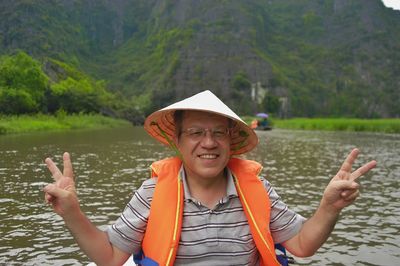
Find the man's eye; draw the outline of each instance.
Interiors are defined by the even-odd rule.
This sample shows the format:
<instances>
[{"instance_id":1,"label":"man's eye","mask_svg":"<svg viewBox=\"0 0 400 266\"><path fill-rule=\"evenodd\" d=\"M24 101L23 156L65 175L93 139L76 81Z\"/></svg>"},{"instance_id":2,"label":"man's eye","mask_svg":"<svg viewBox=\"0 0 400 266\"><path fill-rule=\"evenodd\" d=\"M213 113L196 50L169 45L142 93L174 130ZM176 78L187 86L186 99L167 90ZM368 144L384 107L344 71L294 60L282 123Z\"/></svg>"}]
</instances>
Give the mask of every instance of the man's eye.
<instances>
[{"instance_id":1,"label":"man's eye","mask_svg":"<svg viewBox=\"0 0 400 266\"><path fill-rule=\"evenodd\" d=\"M190 136L199 136L203 135L203 131L200 129L195 129L191 130L188 132Z\"/></svg>"},{"instance_id":2,"label":"man's eye","mask_svg":"<svg viewBox=\"0 0 400 266\"><path fill-rule=\"evenodd\" d=\"M226 131L221 129L216 129L218 130L214 130L213 135L217 137L221 137L225 135Z\"/></svg>"}]
</instances>

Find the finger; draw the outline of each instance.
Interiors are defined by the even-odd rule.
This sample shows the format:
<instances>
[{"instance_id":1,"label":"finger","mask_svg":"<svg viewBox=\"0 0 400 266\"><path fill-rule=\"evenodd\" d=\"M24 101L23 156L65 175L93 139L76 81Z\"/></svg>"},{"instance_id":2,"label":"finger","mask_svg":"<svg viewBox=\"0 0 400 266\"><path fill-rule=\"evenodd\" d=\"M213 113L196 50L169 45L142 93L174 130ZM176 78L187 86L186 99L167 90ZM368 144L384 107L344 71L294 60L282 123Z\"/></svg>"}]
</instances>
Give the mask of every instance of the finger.
<instances>
[{"instance_id":1,"label":"finger","mask_svg":"<svg viewBox=\"0 0 400 266\"><path fill-rule=\"evenodd\" d=\"M56 165L50 158L46 158L45 161L45 162L55 181L57 181L62 178L63 175L59 169Z\"/></svg>"},{"instance_id":2,"label":"finger","mask_svg":"<svg viewBox=\"0 0 400 266\"><path fill-rule=\"evenodd\" d=\"M51 195L47 193L45 193L45 202L47 203L51 203L54 199L55 198Z\"/></svg>"},{"instance_id":3,"label":"finger","mask_svg":"<svg viewBox=\"0 0 400 266\"><path fill-rule=\"evenodd\" d=\"M53 184L49 184L43 189L46 194L50 195L50 199L52 196L53 200L55 198L59 198L65 196L68 192L66 190L59 188Z\"/></svg>"},{"instance_id":4,"label":"finger","mask_svg":"<svg viewBox=\"0 0 400 266\"><path fill-rule=\"evenodd\" d=\"M359 177L365 174L371 170L372 169L376 167L377 163L375 160L373 160L354 171L351 175L350 180L353 181L357 179Z\"/></svg>"},{"instance_id":5,"label":"finger","mask_svg":"<svg viewBox=\"0 0 400 266\"><path fill-rule=\"evenodd\" d=\"M69 177L73 179L74 178L73 174L73 170L72 163L70 158L70 154L67 152L66 151L63 155L64 168L63 172L64 176Z\"/></svg>"},{"instance_id":6,"label":"finger","mask_svg":"<svg viewBox=\"0 0 400 266\"><path fill-rule=\"evenodd\" d=\"M347 173L349 172L343 171L342 170L338 172L336 176L341 180L347 180L349 179L349 175L351 174Z\"/></svg>"},{"instance_id":7,"label":"finger","mask_svg":"<svg viewBox=\"0 0 400 266\"><path fill-rule=\"evenodd\" d=\"M350 195L359 189L359 184L355 183L354 182L354 186L352 188L343 190L342 191L340 194L341 197L344 198L348 197Z\"/></svg>"},{"instance_id":8,"label":"finger","mask_svg":"<svg viewBox=\"0 0 400 266\"><path fill-rule=\"evenodd\" d=\"M339 180L335 182L334 183L334 187L336 190L336 191L340 192L340 194L343 198L343 195L346 196L348 195L348 191L352 191L357 190L360 186L357 182L353 182L348 180ZM343 194L344 193L346 194Z\"/></svg>"},{"instance_id":9,"label":"finger","mask_svg":"<svg viewBox=\"0 0 400 266\"><path fill-rule=\"evenodd\" d=\"M345 160L340 169L340 170L345 171L350 173L352 168L352 166L357 157L359 153L359 150L356 148L352 150Z\"/></svg>"},{"instance_id":10,"label":"finger","mask_svg":"<svg viewBox=\"0 0 400 266\"><path fill-rule=\"evenodd\" d=\"M350 202L355 200L360 194L359 190L357 189L358 190L347 191L348 193L344 196L342 196L343 200L347 201L351 201Z\"/></svg>"}]
</instances>

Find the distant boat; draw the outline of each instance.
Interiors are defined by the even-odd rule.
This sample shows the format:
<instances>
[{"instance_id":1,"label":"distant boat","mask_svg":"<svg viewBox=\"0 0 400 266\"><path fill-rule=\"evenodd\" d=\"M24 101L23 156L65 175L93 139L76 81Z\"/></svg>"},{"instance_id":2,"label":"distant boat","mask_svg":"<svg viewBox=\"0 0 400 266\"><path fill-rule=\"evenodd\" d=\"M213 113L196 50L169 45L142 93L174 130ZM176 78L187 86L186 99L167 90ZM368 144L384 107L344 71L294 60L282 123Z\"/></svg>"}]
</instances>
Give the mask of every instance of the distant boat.
<instances>
[{"instance_id":1,"label":"distant boat","mask_svg":"<svg viewBox=\"0 0 400 266\"><path fill-rule=\"evenodd\" d=\"M269 124L267 120L259 121L256 119L255 119L251 121L250 126L253 130L263 131L267 130L271 130L272 128Z\"/></svg>"},{"instance_id":2,"label":"distant boat","mask_svg":"<svg viewBox=\"0 0 400 266\"><path fill-rule=\"evenodd\" d=\"M269 116L267 113L257 113L255 116L261 119L254 119L251 123L250 127L255 130L262 131L271 130L272 128L268 120Z\"/></svg>"}]
</instances>

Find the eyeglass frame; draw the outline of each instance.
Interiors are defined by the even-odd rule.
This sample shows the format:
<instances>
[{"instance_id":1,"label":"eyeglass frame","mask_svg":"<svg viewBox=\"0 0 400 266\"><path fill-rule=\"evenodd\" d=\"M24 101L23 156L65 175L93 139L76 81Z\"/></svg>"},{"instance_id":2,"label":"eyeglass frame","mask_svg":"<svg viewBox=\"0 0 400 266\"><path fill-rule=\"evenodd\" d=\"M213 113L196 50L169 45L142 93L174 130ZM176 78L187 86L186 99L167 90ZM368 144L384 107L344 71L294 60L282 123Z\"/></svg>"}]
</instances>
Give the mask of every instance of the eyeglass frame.
<instances>
[{"instance_id":1,"label":"eyeglass frame","mask_svg":"<svg viewBox=\"0 0 400 266\"><path fill-rule=\"evenodd\" d=\"M207 132L210 132L212 138L216 140L223 140L230 136L231 132L231 128L225 127L206 128L198 127L191 127L180 131L182 135L183 134L187 137L193 140L202 140L207 134Z\"/></svg>"},{"instance_id":2,"label":"eyeglass frame","mask_svg":"<svg viewBox=\"0 0 400 266\"><path fill-rule=\"evenodd\" d=\"M186 110L176 110L173 115L173 119L175 126L175 133L178 138L180 138L180 137L183 132L182 128L183 118L184 114ZM228 119L228 122L229 124L227 128L229 130L228 135L231 135L233 131L234 125L235 127L236 122L230 119ZM206 135L204 134L203 134L202 138Z\"/></svg>"}]
</instances>

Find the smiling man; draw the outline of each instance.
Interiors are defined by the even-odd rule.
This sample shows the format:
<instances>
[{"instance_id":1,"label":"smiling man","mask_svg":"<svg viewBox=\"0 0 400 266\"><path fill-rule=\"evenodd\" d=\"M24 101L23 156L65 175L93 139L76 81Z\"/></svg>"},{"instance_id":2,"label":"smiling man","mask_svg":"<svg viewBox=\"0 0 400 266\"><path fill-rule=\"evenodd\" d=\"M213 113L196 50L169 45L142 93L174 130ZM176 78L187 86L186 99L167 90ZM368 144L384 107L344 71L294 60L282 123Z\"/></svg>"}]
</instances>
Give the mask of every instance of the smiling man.
<instances>
[{"instance_id":1,"label":"smiling man","mask_svg":"<svg viewBox=\"0 0 400 266\"><path fill-rule=\"evenodd\" d=\"M341 210L352 203L359 194L356 179L374 167L377 162L371 161L352 173L352 166L359 152L355 148L348 156L337 174L326 187L319 206L312 217L306 219L293 211L282 201L268 181L259 176L261 165L253 161L242 159L236 157L251 150L259 143L256 133L210 91L205 91L153 113L145 120L145 129L152 137L174 149L178 156L155 162L151 165L152 177L144 182L130 201L118 220L104 232L97 229L80 210L73 180L72 164L68 154L64 153L64 173L60 171L51 159L45 160L56 182L45 187L46 199L62 217L83 251L98 265L122 265L131 254L135 254L135 261L142 265L279 265L274 249L274 244L280 243L296 256L312 256L326 240L334 227Z\"/></svg>"},{"instance_id":2,"label":"smiling man","mask_svg":"<svg viewBox=\"0 0 400 266\"><path fill-rule=\"evenodd\" d=\"M197 111L175 111L175 121L179 121L182 116L182 121L177 123L175 142L179 151L184 164L185 176L190 177L186 180L192 196L210 209L213 209L216 203L226 195L226 179L224 170L230 158L230 153L229 122L227 118L218 115Z\"/></svg>"}]
</instances>

